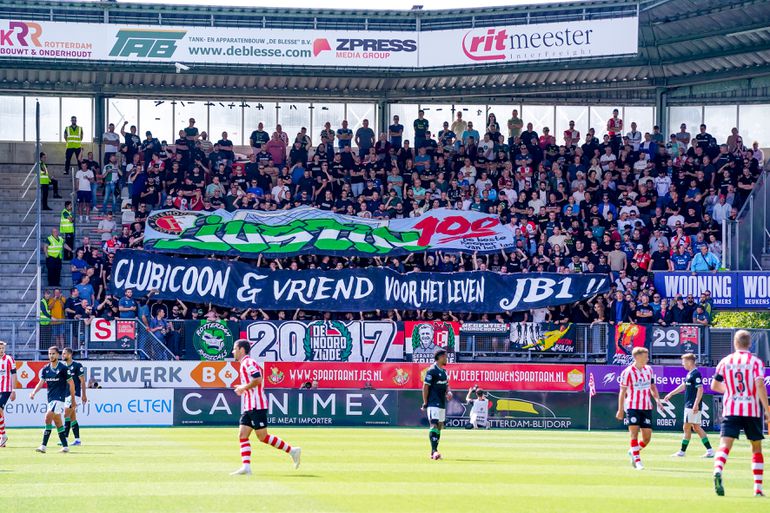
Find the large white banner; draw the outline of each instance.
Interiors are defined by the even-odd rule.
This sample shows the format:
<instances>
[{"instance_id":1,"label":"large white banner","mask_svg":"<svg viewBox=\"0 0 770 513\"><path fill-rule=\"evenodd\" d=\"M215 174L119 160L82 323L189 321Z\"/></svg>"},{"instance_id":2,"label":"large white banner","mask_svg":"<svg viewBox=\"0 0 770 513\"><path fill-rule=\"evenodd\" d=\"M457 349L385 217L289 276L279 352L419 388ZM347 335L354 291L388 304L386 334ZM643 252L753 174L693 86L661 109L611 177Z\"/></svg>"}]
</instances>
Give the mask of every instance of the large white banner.
<instances>
[{"instance_id":1,"label":"large white banner","mask_svg":"<svg viewBox=\"0 0 770 513\"><path fill-rule=\"evenodd\" d=\"M58 59L196 63L307 66L398 67L416 67L418 63L416 33L406 32L303 30L281 29L256 29L216 27L137 26L97 24L0 20L0 56L16 56L28 58L54 58Z\"/></svg>"},{"instance_id":2,"label":"large white banner","mask_svg":"<svg viewBox=\"0 0 770 513\"><path fill-rule=\"evenodd\" d=\"M420 33L420 67L496 64L557 59L577 59L638 53L638 18L625 18L493 27L459 30L429 31Z\"/></svg>"},{"instance_id":3,"label":"large white banner","mask_svg":"<svg viewBox=\"0 0 770 513\"><path fill-rule=\"evenodd\" d=\"M173 422L173 401L174 391L170 389L92 389L87 392L88 402L78 407L77 413L79 422L85 426L171 426ZM7 403L5 409L6 422L9 427L43 427L47 401L46 390L41 390L33 400L29 400L29 390L17 390L17 396L15 401Z\"/></svg>"},{"instance_id":4,"label":"large white banner","mask_svg":"<svg viewBox=\"0 0 770 513\"><path fill-rule=\"evenodd\" d=\"M16 56L26 58L147 62L305 66L412 68L518 62L564 58L583 58L637 53L638 49L638 17L437 31L344 31L215 27L142 26L10 20L0 20L0 57Z\"/></svg>"}]
</instances>

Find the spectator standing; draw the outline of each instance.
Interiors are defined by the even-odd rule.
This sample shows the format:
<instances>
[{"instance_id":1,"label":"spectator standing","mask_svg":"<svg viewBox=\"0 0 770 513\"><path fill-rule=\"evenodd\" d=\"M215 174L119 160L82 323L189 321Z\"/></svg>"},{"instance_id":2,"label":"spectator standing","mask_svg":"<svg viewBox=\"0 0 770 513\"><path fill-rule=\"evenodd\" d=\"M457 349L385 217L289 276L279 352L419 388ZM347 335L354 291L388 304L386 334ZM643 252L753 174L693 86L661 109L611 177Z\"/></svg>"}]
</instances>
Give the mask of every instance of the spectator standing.
<instances>
[{"instance_id":1,"label":"spectator standing","mask_svg":"<svg viewBox=\"0 0 770 513\"><path fill-rule=\"evenodd\" d=\"M630 320L630 311L628 303L624 300L624 295L622 291L617 291L615 294L615 298L609 303L608 312L608 320L609 324L617 324L631 321Z\"/></svg>"},{"instance_id":2,"label":"spectator standing","mask_svg":"<svg viewBox=\"0 0 770 513\"><path fill-rule=\"evenodd\" d=\"M508 143L512 148L515 143L515 140L521 136L521 132L524 126L524 122L519 116L518 109L513 109L511 118L509 118L507 122L507 126L509 134ZM463 132L455 132L460 134Z\"/></svg>"},{"instance_id":3,"label":"spectator standing","mask_svg":"<svg viewBox=\"0 0 770 513\"><path fill-rule=\"evenodd\" d=\"M173 324L166 319L166 312L165 308L158 308L154 317L150 320L149 331L174 354L178 361L182 350L180 342L180 333L175 330Z\"/></svg>"},{"instance_id":4,"label":"spectator standing","mask_svg":"<svg viewBox=\"0 0 770 513\"><path fill-rule=\"evenodd\" d=\"M279 134L276 131L272 136L271 140L265 145L265 149L269 154L274 164L280 169L284 166L286 161L287 147L286 143L281 138Z\"/></svg>"},{"instance_id":5,"label":"spectator standing","mask_svg":"<svg viewBox=\"0 0 770 513\"><path fill-rule=\"evenodd\" d=\"M391 146L396 150L400 149L402 145L403 139L403 132L404 128L402 124L400 124L400 119L398 115L393 115L393 123L389 127L389 141Z\"/></svg>"},{"instance_id":6,"label":"spectator standing","mask_svg":"<svg viewBox=\"0 0 770 513\"><path fill-rule=\"evenodd\" d=\"M696 311L693 315L693 321L692 319L693 324L704 326L708 326L710 323L710 318L709 314L705 310L705 306L699 303L696 307Z\"/></svg>"},{"instance_id":7,"label":"spectator standing","mask_svg":"<svg viewBox=\"0 0 770 513\"><path fill-rule=\"evenodd\" d=\"M457 110L457 115L449 128L450 130L459 136L468 129L468 125L463 118L463 113L461 110ZM455 144L455 148L459 148L460 144L459 138Z\"/></svg>"},{"instance_id":8,"label":"spectator standing","mask_svg":"<svg viewBox=\"0 0 770 513\"><path fill-rule=\"evenodd\" d=\"M355 136L355 142L359 152L359 158L363 159L365 155L369 154L369 149L373 147L375 143L375 132L370 128L368 119L364 119L362 122L362 126L357 129Z\"/></svg>"},{"instance_id":9,"label":"spectator standing","mask_svg":"<svg viewBox=\"0 0 770 513\"><path fill-rule=\"evenodd\" d=\"M96 231L100 234L100 238L102 243L106 242L111 239L115 229L116 224L113 218L113 213L110 211L108 211L103 218L99 223Z\"/></svg>"},{"instance_id":10,"label":"spectator standing","mask_svg":"<svg viewBox=\"0 0 770 513\"><path fill-rule=\"evenodd\" d=\"M719 260L714 254L709 251L708 245L700 245L700 250L691 261L691 270L694 272L711 272L715 273L718 271L720 264Z\"/></svg>"},{"instance_id":11,"label":"spectator standing","mask_svg":"<svg viewBox=\"0 0 770 513\"><path fill-rule=\"evenodd\" d=\"M75 247L74 220L74 216L72 210L72 201L66 201L60 216L59 231L64 238L65 244L65 250L63 253L63 260L69 260L72 258L72 249L66 249Z\"/></svg>"},{"instance_id":12,"label":"spectator standing","mask_svg":"<svg viewBox=\"0 0 770 513\"><path fill-rule=\"evenodd\" d=\"M64 238L60 234L58 228L52 228L52 234L47 237L47 244L44 245L44 250L46 257L47 278L49 287L56 286L60 286L62 265L63 250L66 248L72 251L71 247L66 243Z\"/></svg>"},{"instance_id":13,"label":"spectator standing","mask_svg":"<svg viewBox=\"0 0 770 513\"><path fill-rule=\"evenodd\" d=\"M77 249L73 258L70 263L71 271L71 275L72 283L76 284L80 283L82 277L86 274L88 269L88 265L84 257L84 252L81 248Z\"/></svg>"},{"instance_id":14,"label":"spectator standing","mask_svg":"<svg viewBox=\"0 0 770 513\"><path fill-rule=\"evenodd\" d=\"M104 196L102 208L102 212L104 213L108 212L107 208L109 204L111 208L109 211L110 213L119 211L118 210L116 191L119 195L120 191L116 189L120 176L120 169L117 163L117 155L113 153L109 155L102 173L104 185Z\"/></svg>"},{"instance_id":15,"label":"spectator standing","mask_svg":"<svg viewBox=\"0 0 770 513\"><path fill-rule=\"evenodd\" d=\"M685 271L690 270L691 261L692 259L690 254L686 250L685 245L678 245L675 250L671 257L671 261L673 266L673 271Z\"/></svg>"},{"instance_id":16,"label":"spectator standing","mask_svg":"<svg viewBox=\"0 0 770 513\"><path fill-rule=\"evenodd\" d=\"M419 109L417 119L415 119L413 123L414 133L414 148L418 150L418 149L424 145L426 138L426 134L429 129L429 121L424 118L424 111Z\"/></svg>"},{"instance_id":17,"label":"spectator standing","mask_svg":"<svg viewBox=\"0 0 770 513\"><path fill-rule=\"evenodd\" d=\"M104 151L103 162L109 162L111 155L117 155L120 150L120 135L115 132L115 125L111 123L107 126L107 131L102 136L102 143L104 147Z\"/></svg>"},{"instance_id":18,"label":"spectator standing","mask_svg":"<svg viewBox=\"0 0 770 513\"><path fill-rule=\"evenodd\" d=\"M187 146L190 151L195 147L195 144L200 137L198 128L195 126L196 120L193 118L189 118L188 123L188 127L184 128L185 137L187 141Z\"/></svg>"},{"instance_id":19,"label":"spectator standing","mask_svg":"<svg viewBox=\"0 0 770 513\"><path fill-rule=\"evenodd\" d=\"M686 149L689 147L691 139L691 134L687 130L687 126L684 122L680 126L680 131L675 134L675 138L677 142L678 142Z\"/></svg>"},{"instance_id":20,"label":"spectator standing","mask_svg":"<svg viewBox=\"0 0 770 513\"><path fill-rule=\"evenodd\" d=\"M197 147L201 150L207 159L212 152L214 151L214 146L213 142L209 139L208 134L205 130L200 133L200 137L197 142Z\"/></svg>"},{"instance_id":21,"label":"spectator standing","mask_svg":"<svg viewBox=\"0 0 770 513\"><path fill-rule=\"evenodd\" d=\"M259 153L263 147L263 146L267 144L270 139L269 134L264 130L264 126L262 122L259 122L257 128L257 129L252 132L249 139L254 154Z\"/></svg>"},{"instance_id":22,"label":"spectator standing","mask_svg":"<svg viewBox=\"0 0 770 513\"><path fill-rule=\"evenodd\" d=\"M64 128L63 135L66 144L65 157L64 174L69 176L72 157L75 156L75 163L79 162L80 155L82 150L83 128L77 125L77 120L76 116L71 116L71 125Z\"/></svg>"},{"instance_id":23,"label":"spectator standing","mask_svg":"<svg viewBox=\"0 0 770 513\"><path fill-rule=\"evenodd\" d=\"M352 130L348 128L348 124L347 120L343 120L341 124L341 128L337 129L336 135L338 142L338 147L341 152L345 148L351 146L352 142L353 134Z\"/></svg>"},{"instance_id":24,"label":"spectator standing","mask_svg":"<svg viewBox=\"0 0 770 513\"><path fill-rule=\"evenodd\" d=\"M119 314L120 318L125 319L131 319L137 317L137 312L138 308L136 300L133 299L133 289L126 289L123 297L119 301Z\"/></svg>"},{"instance_id":25,"label":"spectator standing","mask_svg":"<svg viewBox=\"0 0 770 513\"><path fill-rule=\"evenodd\" d=\"M47 164L47 155L42 151L39 156L40 160L40 178L39 182L41 189L41 200L42 210L52 210L48 204L49 189L52 185L55 200L63 197L59 195L58 186L58 180L57 180L51 176Z\"/></svg>"},{"instance_id":26,"label":"spectator standing","mask_svg":"<svg viewBox=\"0 0 770 513\"><path fill-rule=\"evenodd\" d=\"M607 122L606 130L610 138L610 144L613 154L618 155L622 141L623 127L624 129L623 120L619 118L619 109L613 109L611 118Z\"/></svg>"},{"instance_id":27,"label":"spectator standing","mask_svg":"<svg viewBox=\"0 0 770 513\"><path fill-rule=\"evenodd\" d=\"M95 179L94 173L88 166L88 162L84 160L80 162L80 168L75 176L77 183L77 200L79 219L80 223L84 221L89 222L90 218L91 205L92 201L92 183Z\"/></svg>"},{"instance_id":28,"label":"spectator standing","mask_svg":"<svg viewBox=\"0 0 770 513\"><path fill-rule=\"evenodd\" d=\"M74 286L78 290L78 294L81 300L87 300L89 306L94 306L95 296L95 291L91 283L90 277L86 274L83 274L79 282Z\"/></svg>"},{"instance_id":29,"label":"spectator standing","mask_svg":"<svg viewBox=\"0 0 770 513\"><path fill-rule=\"evenodd\" d=\"M131 125L128 134L124 129L128 125L128 121L124 121L120 133L124 138L126 162L130 163L134 161L134 156L138 153L141 143L141 139L138 135L136 126Z\"/></svg>"}]
</instances>

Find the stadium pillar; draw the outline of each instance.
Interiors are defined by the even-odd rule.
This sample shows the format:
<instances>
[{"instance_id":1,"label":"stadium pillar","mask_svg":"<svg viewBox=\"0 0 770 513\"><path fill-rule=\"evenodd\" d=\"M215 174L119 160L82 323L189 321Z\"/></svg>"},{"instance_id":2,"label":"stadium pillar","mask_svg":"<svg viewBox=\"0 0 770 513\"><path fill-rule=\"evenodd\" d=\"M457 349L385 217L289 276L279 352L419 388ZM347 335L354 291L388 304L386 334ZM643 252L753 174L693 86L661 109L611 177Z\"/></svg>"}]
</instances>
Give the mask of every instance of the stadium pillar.
<instances>
[{"instance_id":1,"label":"stadium pillar","mask_svg":"<svg viewBox=\"0 0 770 513\"><path fill-rule=\"evenodd\" d=\"M667 89L663 88L656 88L656 115L655 124L659 126L662 134L664 134L664 140L668 142L668 128L667 123L668 119Z\"/></svg>"},{"instance_id":2,"label":"stadium pillar","mask_svg":"<svg viewBox=\"0 0 770 513\"><path fill-rule=\"evenodd\" d=\"M388 102L384 100L380 100L378 103L378 109L379 131L381 133L383 132L387 134L390 121L389 118L389 113Z\"/></svg>"},{"instance_id":3,"label":"stadium pillar","mask_svg":"<svg viewBox=\"0 0 770 513\"><path fill-rule=\"evenodd\" d=\"M106 103L104 94L97 93L94 98L94 142L99 148L98 155L104 155L101 147L102 143L102 135L107 128L106 121Z\"/></svg>"}]
</instances>

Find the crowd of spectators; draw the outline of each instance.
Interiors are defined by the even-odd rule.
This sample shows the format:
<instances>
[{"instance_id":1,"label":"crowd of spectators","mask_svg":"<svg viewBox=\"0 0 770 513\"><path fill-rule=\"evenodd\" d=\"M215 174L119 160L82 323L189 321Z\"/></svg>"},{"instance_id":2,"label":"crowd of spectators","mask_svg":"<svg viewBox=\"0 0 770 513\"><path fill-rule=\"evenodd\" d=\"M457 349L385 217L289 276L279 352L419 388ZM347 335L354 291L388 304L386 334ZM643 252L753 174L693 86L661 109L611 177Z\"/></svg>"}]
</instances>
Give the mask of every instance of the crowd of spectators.
<instances>
[{"instance_id":1,"label":"crowd of spectators","mask_svg":"<svg viewBox=\"0 0 770 513\"><path fill-rule=\"evenodd\" d=\"M226 132L216 142L196 128L194 118L171 145L147 131L143 140L135 127L124 123L118 135L111 124L104 136L103 166L90 153L79 162L82 194L78 222L98 215L97 240L83 237L70 264L74 288L66 300L57 289L51 295L53 317L140 317L152 330L168 333L168 320L191 319L439 318L465 320L514 321L708 323L711 309L709 296L665 298L654 287L650 271L718 272L722 260L721 222L736 217L763 170L764 157L756 142L747 148L736 128L726 141L717 141L702 124L693 136L683 123L679 132L665 136L656 125L643 133L634 121L620 120L617 109L604 126L581 135L572 122L559 139L545 126L540 134L514 110L505 121L490 113L483 128L462 120L462 112L435 131L421 110L413 122L414 141L406 140L398 115L385 133L376 134L366 119L354 133L343 120L339 129L326 122L316 145L305 129L291 137L278 125L270 134L260 122L249 138L251 151L240 157ZM568 273L591 272L611 275L612 291L588 302L547 310L494 315L474 315L457 312L350 312L345 314L221 309L214 306L115 298L107 294L112 261L118 248L141 248L146 215L157 207L201 211L248 209L270 211L295 208L302 205L365 218L389 219L418 216L431 209L444 208L493 213L514 234L516 248L491 255L432 253L392 259L315 256L253 260L255 266L290 269L389 266L401 272L428 271L491 270L506 273L546 271Z\"/></svg>"}]
</instances>

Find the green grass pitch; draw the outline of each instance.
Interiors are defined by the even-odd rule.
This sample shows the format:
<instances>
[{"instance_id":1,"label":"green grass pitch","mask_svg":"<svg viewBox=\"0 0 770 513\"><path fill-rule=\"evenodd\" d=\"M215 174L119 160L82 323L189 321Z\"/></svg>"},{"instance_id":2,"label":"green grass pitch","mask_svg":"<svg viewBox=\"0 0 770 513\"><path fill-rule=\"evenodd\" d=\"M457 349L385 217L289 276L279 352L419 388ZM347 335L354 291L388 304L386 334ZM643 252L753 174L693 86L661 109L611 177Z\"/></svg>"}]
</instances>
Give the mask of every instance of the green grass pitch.
<instances>
[{"instance_id":1,"label":"green grass pitch","mask_svg":"<svg viewBox=\"0 0 770 513\"><path fill-rule=\"evenodd\" d=\"M47 455L34 453L42 432L35 429L11 429L8 447L0 450L0 512L112 513L185 512L226 513L267 512L328 513L353 512L461 512L594 513L643 512L654 513L767 512L770 502L753 498L748 444L739 441L729 458L725 473L726 498L715 497L711 481L711 460L701 459L702 447L694 440L684 460L670 458L681 438L676 434L656 434L650 447L642 452L645 471L633 471L626 455L627 435L621 432L485 431L448 430L443 433L440 449L445 460L430 461L427 430L383 428L276 428L271 431L303 449L302 467L295 472L288 455L252 440L252 476L229 476L240 464L236 428L93 429L83 426L83 445L60 455L53 434Z\"/></svg>"}]
</instances>

